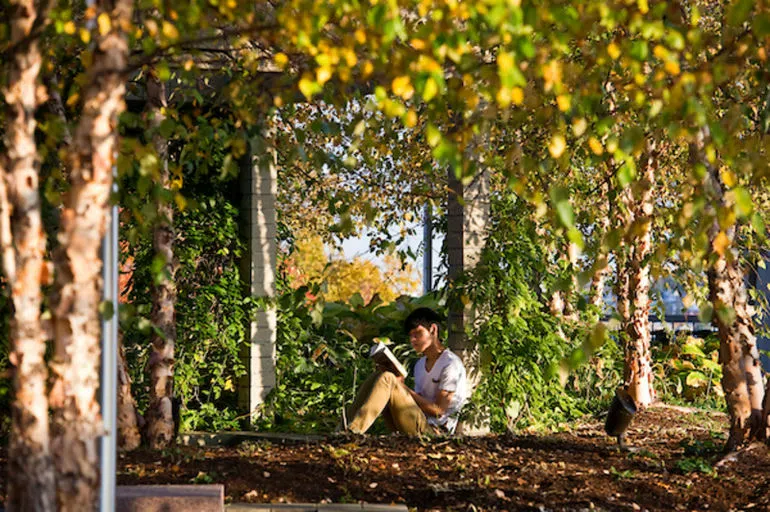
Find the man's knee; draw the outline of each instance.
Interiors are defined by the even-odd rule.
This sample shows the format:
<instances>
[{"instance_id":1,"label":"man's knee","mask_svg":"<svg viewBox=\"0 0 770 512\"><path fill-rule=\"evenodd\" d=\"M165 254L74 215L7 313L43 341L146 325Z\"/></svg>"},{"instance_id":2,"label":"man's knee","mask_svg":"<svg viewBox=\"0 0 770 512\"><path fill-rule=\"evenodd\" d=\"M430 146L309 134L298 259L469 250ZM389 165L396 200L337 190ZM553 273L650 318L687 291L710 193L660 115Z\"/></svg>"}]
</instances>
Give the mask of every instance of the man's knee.
<instances>
[{"instance_id":1,"label":"man's knee","mask_svg":"<svg viewBox=\"0 0 770 512\"><path fill-rule=\"evenodd\" d=\"M378 382L381 382L390 385L395 385L398 381L396 375L389 371L382 371L377 377Z\"/></svg>"}]
</instances>

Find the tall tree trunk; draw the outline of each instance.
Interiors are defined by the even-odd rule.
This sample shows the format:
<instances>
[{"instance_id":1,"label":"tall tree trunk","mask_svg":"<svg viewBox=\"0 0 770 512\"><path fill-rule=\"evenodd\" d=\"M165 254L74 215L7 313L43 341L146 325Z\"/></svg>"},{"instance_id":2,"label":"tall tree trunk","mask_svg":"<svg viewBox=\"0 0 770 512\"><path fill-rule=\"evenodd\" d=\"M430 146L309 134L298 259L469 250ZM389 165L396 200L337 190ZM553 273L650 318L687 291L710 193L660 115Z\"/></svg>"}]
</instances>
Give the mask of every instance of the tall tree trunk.
<instances>
[{"instance_id":1,"label":"tall tree trunk","mask_svg":"<svg viewBox=\"0 0 770 512\"><path fill-rule=\"evenodd\" d=\"M99 405L95 396L99 386L100 344L100 322L98 308L102 294L100 246L105 233L118 137L118 117L125 107L124 100L128 47L122 28L130 25L133 3L129 0L96 0L96 16L108 15L111 23L99 23L99 30L95 30L92 62L83 92L83 107L80 121L74 136L70 160L70 188L64 197L60 221L59 245L54 253L56 277L51 299L55 347L53 364L54 384L51 394L51 404L54 409L52 450L56 469L58 506L61 511L86 511L95 509L98 495L99 471L97 441L103 430Z\"/></svg>"},{"instance_id":2,"label":"tall tree trunk","mask_svg":"<svg viewBox=\"0 0 770 512\"><path fill-rule=\"evenodd\" d=\"M720 361L723 369L722 384L730 418L730 430L726 447L728 451L735 450L747 441L764 437L764 426L762 421L764 392L763 381L752 317L744 277L737 252L731 246L734 240L735 226L722 230L717 219L719 209L732 208L725 199L724 186L718 169L707 161L703 153L708 134L707 130L702 130L695 143L691 145L691 162L704 164L707 170L702 183L704 193L709 202L708 212L714 219L708 233L710 246L714 252L710 256L708 271L709 298L714 311L712 322L717 328L720 341Z\"/></svg>"},{"instance_id":3,"label":"tall tree trunk","mask_svg":"<svg viewBox=\"0 0 770 512\"><path fill-rule=\"evenodd\" d=\"M141 444L141 437L139 429L139 421L136 409L136 405L131 392L131 381L127 366L123 341L120 335L118 346L118 372L117 414L118 434L117 442L118 448L122 451L130 451L135 449Z\"/></svg>"},{"instance_id":4,"label":"tall tree trunk","mask_svg":"<svg viewBox=\"0 0 770 512\"><path fill-rule=\"evenodd\" d=\"M174 354L176 337L175 316L176 295L173 244L174 239L173 220L173 207L169 202L159 198L157 210L158 218L153 234L153 245L155 254L163 259L164 263L160 278L155 280L152 289L152 307L151 320L156 328L152 336L152 353L149 360L150 380L150 403L145 416L147 423L147 435L150 445L154 448L162 448L170 444L174 438L175 432L172 407ZM151 76L147 86L151 120L151 124L154 130L153 141L159 159L161 186L166 190L170 189L170 178L167 159L168 142L160 135L158 128L165 117L164 110L166 106L166 85Z\"/></svg>"},{"instance_id":5,"label":"tall tree trunk","mask_svg":"<svg viewBox=\"0 0 770 512\"><path fill-rule=\"evenodd\" d=\"M605 284L609 269L605 250L601 248L594 264L588 301L591 304L597 307L602 312L604 305L604 300ZM610 218L610 201L608 195L608 186L606 182L601 186L601 193L599 211L599 217L597 220L597 238L601 238L610 228L611 223Z\"/></svg>"},{"instance_id":6,"label":"tall tree trunk","mask_svg":"<svg viewBox=\"0 0 770 512\"><path fill-rule=\"evenodd\" d=\"M44 355L46 346L41 321L42 286L48 278L44 259L46 243L41 217L39 186L39 159L34 137L37 102L37 80L42 60L36 37L21 45L9 61L9 84L4 96L7 103L5 143L7 150L7 171L0 172L0 203L2 207L1 230L4 271L10 286L14 312L10 325L11 351L8 358L14 367L11 439L9 447L8 498L6 505L9 510L26 510L47 511L55 509L54 476L50 447L46 385L47 373ZM20 44L32 31L38 16L34 1L18 0L11 5L11 42Z\"/></svg>"},{"instance_id":7,"label":"tall tree trunk","mask_svg":"<svg viewBox=\"0 0 770 512\"><path fill-rule=\"evenodd\" d=\"M650 269L646 260L651 251L652 236L651 231L653 207L652 195L657 165L657 154L653 143L648 143L645 158L642 180L638 183L634 194L626 196L631 198L631 202L628 206L633 218L630 233L631 239L629 248L628 273L629 309L624 330L628 336L625 352L625 384L630 395L639 407L645 407L651 404L655 396L654 392L650 350L651 332L649 317L651 303L649 295L650 285Z\"/></svg>"}]
</instances>

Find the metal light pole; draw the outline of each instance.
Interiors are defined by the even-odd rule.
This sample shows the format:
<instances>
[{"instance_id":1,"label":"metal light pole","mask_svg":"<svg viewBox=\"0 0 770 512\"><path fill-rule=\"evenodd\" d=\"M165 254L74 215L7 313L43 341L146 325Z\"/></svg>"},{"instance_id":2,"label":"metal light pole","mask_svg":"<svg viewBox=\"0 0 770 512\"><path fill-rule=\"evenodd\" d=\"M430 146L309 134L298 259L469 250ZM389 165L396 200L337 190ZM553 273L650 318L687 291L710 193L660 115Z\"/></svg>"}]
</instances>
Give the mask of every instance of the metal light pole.
<instances>
[{"instance_id":1,"label":"metal light pole","mask_svg":"<svg viewBox=\"0 0 770 512\"><path fill-rule=\"evenodd\" d=\"M118 310L118 271L119 263L118 230L119 222L117 205L113 205L102 246L103 276L103 300L111 302L113 311L111 318L102 318L102 350L100 399L104 433L100 439L100 492L99 496L100 512L111 512L115 510L117 414ZM113 180L113 193L117 191L117 184ZM116 180L116 169L113 170L113 179Z\"/></svg>"},{"instance_id":2,"label":"metal light pole","mask_svg":"<svg viewBox=\"0 0 770 512\"><path fill-rule=\"evenodd\" d=\"M432 243L433 239L432 232L431 205L428 203L424 205L423 216L423 244L424 248L423 261L423 293L426 294L432 291L432 268L433 264L432 259Z\"/></svg>"}]
</instances>

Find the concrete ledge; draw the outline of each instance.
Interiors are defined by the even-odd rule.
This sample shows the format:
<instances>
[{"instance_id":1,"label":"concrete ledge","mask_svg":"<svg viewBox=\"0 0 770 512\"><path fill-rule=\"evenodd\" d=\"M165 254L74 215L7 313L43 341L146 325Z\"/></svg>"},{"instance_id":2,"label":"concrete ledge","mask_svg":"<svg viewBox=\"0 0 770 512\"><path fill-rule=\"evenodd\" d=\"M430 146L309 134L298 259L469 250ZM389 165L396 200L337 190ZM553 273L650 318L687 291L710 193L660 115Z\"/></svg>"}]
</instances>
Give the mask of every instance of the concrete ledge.
<instances>
[{"instance_id":1,"label":"concrete ledge","mask_svg":"<svg viewBox=\"0 0 770 512\"><path fill-rule=\"evenodd\" d=\"M266 441L279 442L287 441L296 442L314 442L323 440L327 436L317 435L290 434L238 431L232 432L221 432L217 433L193 432L178 435L178 443L187 446L197 446L201 447L214 446L234 446L244 442Z\"/></svg>"},{"instance_id":2,"label":"concrete ledge","mask_svg":"<svg viewBox=\"0 0 770 512\"><path fill-rule=\"evenodd\" d=\"M405 505L390 505L365 503L349 504L256 504L237 503L226 506L226 512L254 512L258 511L267 512L374 512L408 512L408 507Z\"/></svg>"},{"instance_id":3,"label":"concrete ledge","mask_svg":"<svg viewBox=\"0 0 770 512\"><path fill-rule=\"evenodd\" d=\"M116 512L224 512L224 486L220 484L212 485L150 485L116 486Z\"/></svg>"}]
</instances>

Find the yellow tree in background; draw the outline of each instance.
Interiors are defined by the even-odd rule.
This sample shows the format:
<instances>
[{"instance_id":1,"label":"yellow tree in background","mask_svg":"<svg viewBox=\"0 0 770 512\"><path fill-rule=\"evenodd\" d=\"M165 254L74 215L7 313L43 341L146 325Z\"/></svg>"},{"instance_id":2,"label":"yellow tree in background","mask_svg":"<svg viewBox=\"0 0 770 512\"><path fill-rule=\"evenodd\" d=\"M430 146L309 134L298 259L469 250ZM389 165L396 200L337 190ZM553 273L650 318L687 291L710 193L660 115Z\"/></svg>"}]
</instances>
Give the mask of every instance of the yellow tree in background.
<instances>
[{"instance_id":1,"label":"yellow tree in background","mask_svg":"<svg viewBox=\"0 0 770 512\"><path fill-rule=\"evenodd\" d=\"M321 296L325 301L336 302L346 302L358 292L367 304L377 295L386 303L393 301L401 294L414 294L418 292L420 280L413 266L408 263L402 264L400 259L394 255L386 255L383 259L385 268L384 273L376 263L359 257L347 261L339 250L328 255L320 235L308 235L300 238L296 243L293 251L285 263L286 272L291 276L292 287L297 288L301 286L316 283L321 284Z\"/></svg>"}]
</instances>

